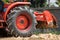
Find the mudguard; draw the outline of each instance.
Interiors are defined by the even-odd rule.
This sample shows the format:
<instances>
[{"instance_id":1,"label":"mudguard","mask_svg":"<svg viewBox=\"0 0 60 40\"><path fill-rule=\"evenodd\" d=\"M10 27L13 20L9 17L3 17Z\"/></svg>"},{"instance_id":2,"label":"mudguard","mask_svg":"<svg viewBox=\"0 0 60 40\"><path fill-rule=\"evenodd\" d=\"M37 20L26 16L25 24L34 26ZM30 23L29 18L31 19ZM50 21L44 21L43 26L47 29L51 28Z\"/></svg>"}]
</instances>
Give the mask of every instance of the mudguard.
<instances>
[{"instance_id":1,"label":"mudguard","mask_svg":"<svg viewBox=\"0 0 60 40\"><path fill-rule=\"evenodd\" d=\"M8 13L9 13L11 9L19 5L21 6L21 5L25 6L23 5L30 5L30 2L14 2L16 3L11 3L13 4L9 5L4 15L4 19L6 22L6 17Z\"/></svg>"}]
</instances>

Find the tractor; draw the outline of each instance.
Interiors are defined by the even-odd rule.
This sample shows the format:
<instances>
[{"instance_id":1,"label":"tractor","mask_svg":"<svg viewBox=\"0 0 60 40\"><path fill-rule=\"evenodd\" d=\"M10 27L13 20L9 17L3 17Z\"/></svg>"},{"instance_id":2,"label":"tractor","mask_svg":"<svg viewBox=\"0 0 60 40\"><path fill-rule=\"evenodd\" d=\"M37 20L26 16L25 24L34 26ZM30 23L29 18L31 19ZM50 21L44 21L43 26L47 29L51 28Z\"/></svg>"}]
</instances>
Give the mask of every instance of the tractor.
<instances>
[{"instance_id":1,"label":"tractor","mask_svg":"<svg viewBox=\"0 0 60 40\"><path fill-rule=\"evenodd\" d=\"M33 8L30 8L30 4L32 4L30 2L26 2L26 0L23 1L25 2L18 2L16 1L12 3L12 2L7 4L2 1L0 1L0 9L1 7L0 12L0 29L4 28L8 31L11 32L9 33L17 37L18 36L24 37L28 37L32 35L35 30L36 32L36 29L41 28L56 28L57 24L57 22L56 18L51 12L47 10L41 11L33 10ZM3 6L3 4L4 4L4 5Z\"/></svg>"}]
</instances>

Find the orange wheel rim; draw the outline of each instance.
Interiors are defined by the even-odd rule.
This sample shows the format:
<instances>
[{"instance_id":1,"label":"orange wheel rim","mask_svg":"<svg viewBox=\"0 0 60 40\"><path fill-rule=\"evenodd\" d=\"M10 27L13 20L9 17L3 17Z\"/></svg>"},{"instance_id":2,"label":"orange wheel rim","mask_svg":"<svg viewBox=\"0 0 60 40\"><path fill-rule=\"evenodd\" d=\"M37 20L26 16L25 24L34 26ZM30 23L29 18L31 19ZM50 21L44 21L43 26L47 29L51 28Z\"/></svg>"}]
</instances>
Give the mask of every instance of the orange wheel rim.
<instances>
[{"instance_id":1,"label":"orange wheel rim","mask_svg":"<svg viewBox=\"0 0 60 40\"><path fill-rule=\"evenodd\" d=\"M26 30L26 31L30 29L31 28L32 20L32 19L29 15L25 14L20 14L16 19L16 25L19 30Z\"/></svg>"}]
</instances>

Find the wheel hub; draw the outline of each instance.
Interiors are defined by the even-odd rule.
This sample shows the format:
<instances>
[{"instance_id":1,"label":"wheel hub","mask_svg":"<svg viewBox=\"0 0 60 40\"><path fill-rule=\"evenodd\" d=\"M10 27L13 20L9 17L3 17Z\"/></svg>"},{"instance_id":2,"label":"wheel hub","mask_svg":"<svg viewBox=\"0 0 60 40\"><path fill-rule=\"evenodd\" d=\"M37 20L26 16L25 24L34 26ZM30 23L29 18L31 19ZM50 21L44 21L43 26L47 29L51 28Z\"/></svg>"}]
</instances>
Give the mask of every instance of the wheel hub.
<instances>
[{"instance_id":1,"label":"wheel hub","mask_svg":"<svg viewBox=\"0 0 60 40\"><path fill-rule=\"evenodd\" d=\"M22 30L26 28L27 28L28 24L28 20L25 16L21 15L22 16L18 16L16 22L18 24L16 24L19 29Z\"/></svg>"},{"instance_id":2,"label":"wheel hub","mask_svg":"<svg viewBox=\"0 0 60 40\"><path fill-rule=\"evenodd\" d=\"M20 23L23 24L24 24L24 20L21 20Z\"/></svg>"}]
</instances>

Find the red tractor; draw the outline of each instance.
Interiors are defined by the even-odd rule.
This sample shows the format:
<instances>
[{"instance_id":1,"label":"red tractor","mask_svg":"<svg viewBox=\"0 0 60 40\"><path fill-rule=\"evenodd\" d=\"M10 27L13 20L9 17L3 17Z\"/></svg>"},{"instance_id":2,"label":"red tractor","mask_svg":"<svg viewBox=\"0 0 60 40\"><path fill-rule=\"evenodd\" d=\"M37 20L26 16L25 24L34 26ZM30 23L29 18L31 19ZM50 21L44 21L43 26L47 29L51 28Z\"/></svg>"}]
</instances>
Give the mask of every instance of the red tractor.
<instances>
[{"instance_id":1,"label":"red tractor","mask_svg":"<svg viewBox=\"0 0 60 40\"><path fill-rule=\"evenodd\" d=\"M20 36L27 37L32 35L34 31L38 28L56 28L57 25L56 24L57 20L56 20L55 16L52 15L51 12L47 11L49 10L44 10L43 12L39 11L35 11L33 10L29 7L30 3L31 2L16 2L8 4L1 5L4 3L0 2L0 4L2 7L1 6L2 10L0 13L0 29L3 28L7 28L9 32L15 36ZM6 27L6 25L7 25L7 26Z\"/></svg>"}]
</instances>

